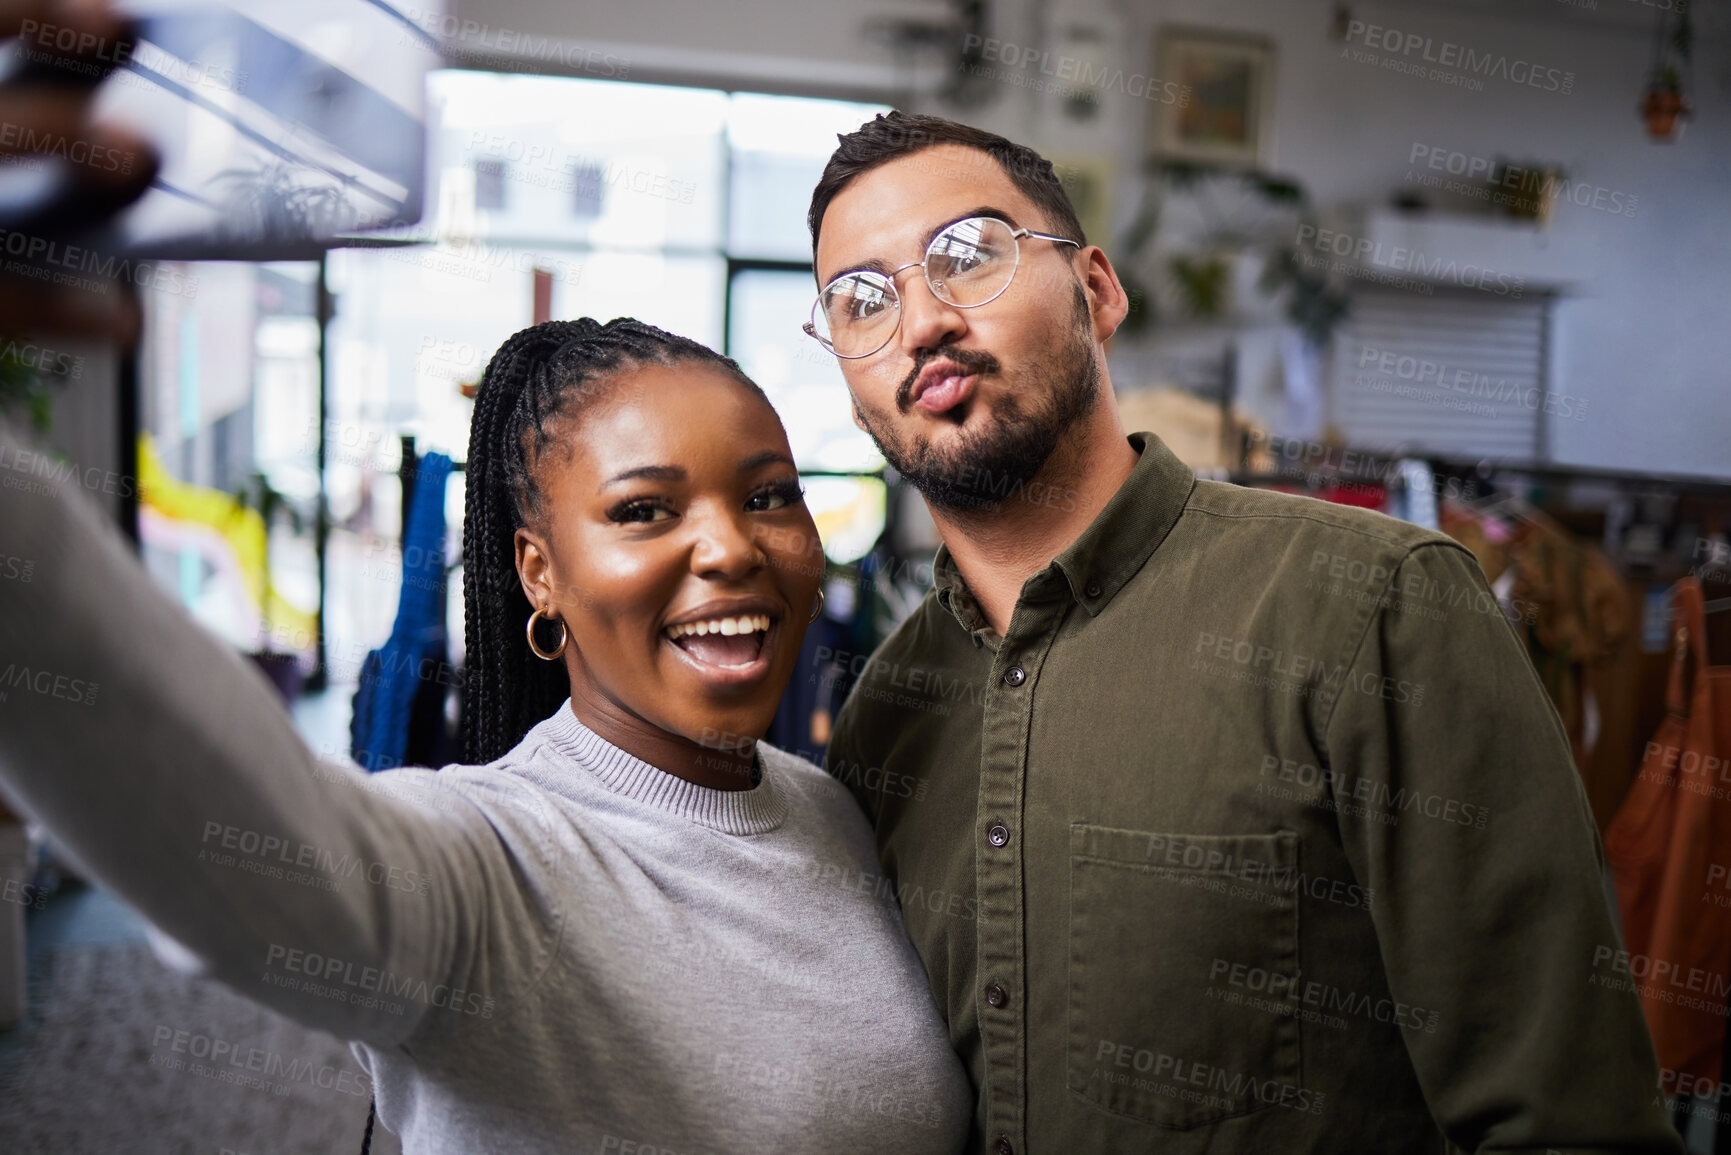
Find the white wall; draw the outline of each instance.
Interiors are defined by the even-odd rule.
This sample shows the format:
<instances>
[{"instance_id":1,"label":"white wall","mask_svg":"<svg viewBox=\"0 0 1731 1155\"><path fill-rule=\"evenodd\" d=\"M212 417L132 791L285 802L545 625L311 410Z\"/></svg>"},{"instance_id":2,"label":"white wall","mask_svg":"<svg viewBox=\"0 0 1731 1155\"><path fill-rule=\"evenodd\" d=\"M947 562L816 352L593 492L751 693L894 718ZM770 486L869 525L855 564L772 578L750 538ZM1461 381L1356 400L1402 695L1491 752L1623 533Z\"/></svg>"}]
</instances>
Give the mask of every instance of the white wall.
<instances>
[{"instance_id":1,"label":"white wall","mask_svg":"<svg viewBox=\"0 0 1731 1155\"><path fill-rule=\"evenodd\" d=\"M1272 168L1299 178L1323 207L1381 204L1404 183L1415 144L1560 162L1574 179L1640 198L1633 218L1561 204L1550 230L1556 244L1588 247L1595 271L1556 308L1552 388L1590 401L1590 419L1551 424L1551 456L1563 463L1635 470L1731 475L1731 48L1729 0L1697 0L1692 120L1677 144L1649 143L1636 110L1649 61L1655 0L1499 0L1411 0L1352 4L1354 18L1574 72L1568 96L1492 79L1477 93L1354 63L1330 35L1332 0L1001 0L993 5L993 34L1008 43L1062 51L1074 24L1103 30L1109 64L1149 73L1154 30L1164 22L1236 29L1273 38L1278 50ZM499 45L501 30L551 36L632 61L629 77L898 98L921 111L950 112L917 91L931 86L935 64L894 58L868 25L891 17L945 19L949 6L934 0L757 0L739 5L687 0L581 0L456 0L453 15L491 28L460 40L474 59ZM1114 156L1124 177L1117 215L1126 213L1150 102L1108 90L1095 120L1081 125L1060 113L1056 99L1001 80L990 104L958 115L1054 154Z\"/></svg>"}]
</instances>

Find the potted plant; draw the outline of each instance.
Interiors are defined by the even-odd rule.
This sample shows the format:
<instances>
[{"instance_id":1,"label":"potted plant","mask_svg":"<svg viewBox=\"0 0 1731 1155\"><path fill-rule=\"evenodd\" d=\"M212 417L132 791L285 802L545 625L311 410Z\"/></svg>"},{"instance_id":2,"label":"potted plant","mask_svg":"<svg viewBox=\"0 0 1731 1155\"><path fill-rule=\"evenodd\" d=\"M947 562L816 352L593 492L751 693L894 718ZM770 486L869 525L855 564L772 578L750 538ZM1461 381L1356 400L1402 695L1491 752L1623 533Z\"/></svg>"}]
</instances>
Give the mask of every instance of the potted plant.
<instances>
[{"instance_id":1,"label":"potted plant","mask_svg":"<svg viewBox=\"0 0 1731 1155\"><path fill-rule=\"evenodd\" d=\"M1313 222L1307 190L1292 179L1257 170L1157 157L1146 164L1141 204L1120 245L1119 272L1133 305L1122 329L1129 337L1151 331L1160 317L1150 259L1158 254L1160 228L1168 202L1175 194L1188 198L1201 217L1203 227L1188 238L1187 251L1168 255L1161 263L1186 311L1199 319L1210 320L1229 315L1237 287L1236 268L1260 269L1256 287L1269 297L1284 296L1286 317L1316 345L1324 346L1349 307L1345 293L1331 284L1326 272L1308 268L1294 239L1299 225Z\"/></svg>"},{"instance_id":2,"label":"potted plant","mask_svg":"<svg viewBox=\"0 0 1731 1155\"><path fill-rule=\"evenodd\" d=\"M1652 72L1640 109L1650 137L1667 142L1674 140L1681 131L1679 122L1693 114L1684 94L1683 66L1688 65L1692 58L1693 36L1692 15L1689 6L1678 4L1674 24L1669 4L1660 10Z\"/></svg>"},{"instance_id":3,"label":"potted plant","mask_svg":"<svg viewBox=\"0 0 1731 1155\"><path fill-rule=\"evenodd\" d=\"M1692 112L1683 94L1680 72L1675 65L1666 64L1649 84L1642 106L1642 112L1649 135L1656 140L1669 141L1674 140L1679 131L1678 120L1689 118Z\"/></svg>"},{"instance_id":4,"label":"potted plant","mask_svg":"<svg viewBox=\"0 0 1731 1155\"><path fill-rule=\"evenodd\" d=\"M4 334L0 334L0 343L6 347L0 354L0 410L21 410L27 415L31 428L39 435L46 435L50 428L53 398L46 381L46 375L40 366L31 364L17 348L18 342L7 340Z\"/></svg>"}]
</instances>

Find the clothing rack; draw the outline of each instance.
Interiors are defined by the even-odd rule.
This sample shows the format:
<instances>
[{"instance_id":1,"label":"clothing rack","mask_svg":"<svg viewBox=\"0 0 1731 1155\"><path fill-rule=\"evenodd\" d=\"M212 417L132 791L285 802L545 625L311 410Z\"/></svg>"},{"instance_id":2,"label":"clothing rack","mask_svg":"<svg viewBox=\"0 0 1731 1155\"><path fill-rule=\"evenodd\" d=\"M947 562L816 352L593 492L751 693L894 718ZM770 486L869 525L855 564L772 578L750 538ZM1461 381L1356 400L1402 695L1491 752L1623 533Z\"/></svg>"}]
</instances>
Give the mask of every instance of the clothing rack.
<instances>
[{"instance_id":1,"label":"clothing rack","mask_svg":"<svg viewBox=\"0 0 1731 1155\"><path fill-rule=\"evenodd\" d=\"M410 508L420 460L416 445L417 439L413 434L400 435L401 458L398 473L401 490L401 515L406 528L406 519ZM453 460L451 467L454 472L466 472L466 462Z\"/></svg>"},{"instance_id":2,"label":"clothing rack","mask_svg":"<svg viewBox=\"0 0 1731 1155\"><path fill-rule=\"evenodd\" d=\"M1524 477L1540 484L1561 485L1576 481L1610 482L1629 497L1659 490L1712 502L1731 501L1731 481L1693 475L1665 474L1520 461L1478 462L1444 456L1427 458L1439 474L1474 477L1489 481ZM1490 499L1464 502L1476 511L1513 516L1529 521L1550 520L1543 510L1535 509L1521 494L1509 492L1506 485L1496 485ZM1711 1151L1716 1155L1731 1155L1731 1121L1716 1117L1711 1120ZM1673 1103L1673 1124L1681 1134L1688 1135L1692 1109L1699 1100L1689 1095L1677 1095ZM1731 1070L1731 1022L1721 1045L1722 1081ZM1731 608L1731 597L1705 603L1707 613ZM1723 563L1713 563L1696 571L1697 579L1722 569Z\"/></svg>"},{"instance_id":3,"label":"clothing rack","mask_svg":"<svg viewBox=\"0 0 1731 1155\"><path fill-rule=\"evenodd\" d=\"M1634 486L1644 486L1716 497L1731 497L1731 478L1721 479L1700 475L1660 473L1515 460L1473 460L1461 457L1415 452L1411 456L1420 457L1432 464L1433 468L1453 473L1470 472L1484 476L1500 473L1515 474L1559 481L1590 480L1614 482Z\"/></svg>"},{"instance_id":4,"label":"clothing rack","mask_svg":"<svg viewBox=\"0 0 1731 1155\"><path fill-rule=\"evenodd\" d=\"M401 487L401 498L399 542L406 533L408 516L416 484L421 457L417 449L417 438L413 435L400 435L401 459L398 474ZM454 472L466 472L466 462L453 460L451 467ZM458 565L461 561L446 566L446 577ZM451 635L461 640L461 630Z\"/></svg>"},{"instance_id":5,"label":"clothing rack","mask_svg":"<svg viewBox=\"0 0 1731 1155\"><path fill-rule=\"evenodd\" d=\"M428 761L412 761L405 764L437 766L460 760L462 755L461 721L457 733L449 733L444 724L444 706L440 705L435 712L425 708L417 692L415 708L411 708L409 722L410 737L404 753L411 758L432 759ZM398 476L401 492L399 544L408 537L408 523L422 458L414 435L401 435L399 439L401 454ZM457 684L454 680L462 665L451 661L448 645L442 653L438 686ZM446 597L439 611L439 618L445 627L446 636L460 644L463 638L463 631L450 629L450 601ZM442 566L446 577L462 563L460 559ZM466 462L452 461L451 469L464 473ZM453 675L451 683L444 680L447 673ZM447 535L452 531L447 522Z\"/></svg>"}]
</instances>

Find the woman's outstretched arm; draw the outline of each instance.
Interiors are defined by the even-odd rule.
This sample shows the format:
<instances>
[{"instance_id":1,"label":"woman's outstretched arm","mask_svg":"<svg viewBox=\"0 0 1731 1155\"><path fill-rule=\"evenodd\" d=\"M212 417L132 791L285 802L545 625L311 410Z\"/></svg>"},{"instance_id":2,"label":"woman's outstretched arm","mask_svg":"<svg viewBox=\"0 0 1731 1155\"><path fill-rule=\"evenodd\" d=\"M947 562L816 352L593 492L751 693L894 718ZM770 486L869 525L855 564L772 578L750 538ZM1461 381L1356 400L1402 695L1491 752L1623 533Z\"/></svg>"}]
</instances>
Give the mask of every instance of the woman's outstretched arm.
<instances>
[{"instance_id":1,"label":"woman's outstretched arm","mask_svg":"<svg viewBox=\"0 0 1731 1155\"><path fill-rule=\"evenodd\" d=\"M347 1037L386 1045L407 1039L428 1015L493 1013L505 977L544 939L546 916L526 908L502 835L463 792L438 788L433 773L392 773L377 781L316 757L300 739L266 678L166 597L79 490L83 475L42 457L0 421L0 551L18 563L0 566L0 784L90 872L234 989L297 1019Z\"/></svg>"}]
</instances>

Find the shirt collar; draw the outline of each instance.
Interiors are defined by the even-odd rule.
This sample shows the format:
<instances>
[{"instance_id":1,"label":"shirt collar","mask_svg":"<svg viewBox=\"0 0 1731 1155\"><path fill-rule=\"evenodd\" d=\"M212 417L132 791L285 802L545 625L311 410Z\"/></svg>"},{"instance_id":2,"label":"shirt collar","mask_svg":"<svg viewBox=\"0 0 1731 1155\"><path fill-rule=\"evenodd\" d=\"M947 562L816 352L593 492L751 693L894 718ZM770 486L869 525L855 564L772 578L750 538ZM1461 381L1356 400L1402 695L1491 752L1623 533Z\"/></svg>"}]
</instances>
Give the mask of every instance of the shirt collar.
<instances>
[{"instance_id":1,"label":"shirt collar","mask_svg":"<svg viewBox=\"0 0 1731 1155\"><path fill-rule=\"evenodd\" d=\"M1128 478L1079 537L1050 563L1066 578L1071 594L1092 615L1097 615L1149 558L1184 511L1196 477L1152 432L1136 432L1127 438L1140 457ZM934 586L936 599L973 635L976 646L997 640L944 544L939 546L934 562Z\"/></svg>"},{"instance_id":2,"label":"shirt collar","mask_svg":"<svg viewBox=\"0 0 1731 1155\"><path fill-rule=\"evenodd\" d=\"M573 763L591 774L599 785L617 795L730 835L757 835L780 828L788 814L788 801L777 779L780 772L758 753L754 753L754 769L760 777L750 790L722 790L701 786L662 770L616 746L585 726L574 712L569 696L555 713L534 728L528 736L542 737ZM516 771L555 793L581 801L559 774L546 775L533 761Z\"/></svg>"}]
</instances>

